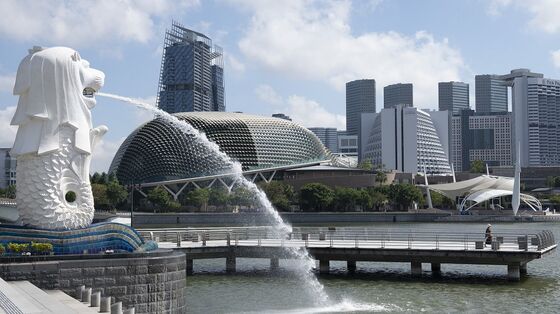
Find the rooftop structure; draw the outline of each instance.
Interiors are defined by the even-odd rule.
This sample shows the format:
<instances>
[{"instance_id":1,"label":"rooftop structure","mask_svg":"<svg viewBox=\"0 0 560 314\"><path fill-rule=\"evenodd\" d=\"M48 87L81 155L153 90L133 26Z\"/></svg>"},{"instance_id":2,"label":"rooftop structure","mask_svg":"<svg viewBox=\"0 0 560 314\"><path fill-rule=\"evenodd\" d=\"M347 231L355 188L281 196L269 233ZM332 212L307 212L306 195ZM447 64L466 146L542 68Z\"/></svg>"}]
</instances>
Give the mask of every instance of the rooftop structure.
<instances>
[{"instance_id":1,"label":"rooftop structure","mask_svg":"<svg viewBox=\"0 0 560 314\"><path fill-rule=\"evenodd\" d=\"M383 95L384 99L384 108L390 108L396 105L404 105L412 107L413 105L413 84L409 83L400 83L389 85L384 87Z\"/></svg>"},{"instance_id":2,"label":"rooftop structure","mask_svg":"<svg viewBox=\"0 0 560 314\"><path fill-rule=\"evenodd\" d=\"M490 112L508 112L508 102L507 87L499 75L489 74L484 75L475 75L475 95L476 109L477 113Z\"/></svg>"},{"instance_id":3,"label":"rooftop structure","mask_svg":"<svg viewBox=\"0 0 560 314\"><path fill-rule=\"evenodd\" d=\"M465 109L469 109L469 84L462 82L458 82L453 81L449 82L440 82L438 85L439 109L441 111L449 111L454 114L458 114L461 110Z\"/></svg>"},{"instance_id":4,"label":"rooftop structure","mask_svg":"<svg viewBox=\"0 0 560 314\"><path fill-rule=\"evenodd\" d=\"M223 53L221 47L212 45L212 40L205 35L186 28L174 21L171 28L166 31L158 89L158 97L157 101L158 107L169 113L199 111L225 111L224 86Z\"/></svg>"},{"instance_id":5,"label":"rooftop structure","mask_svg":"<svg viewBox=\"0 0 560 314\"><path fill-rule=\"evenodd\" d=\"M358 135L360 127L360 115L363 113L376 113L376 100L375 79L361 79L346 83L346 129L348 135Z\"/></svg>"}]
</instances>

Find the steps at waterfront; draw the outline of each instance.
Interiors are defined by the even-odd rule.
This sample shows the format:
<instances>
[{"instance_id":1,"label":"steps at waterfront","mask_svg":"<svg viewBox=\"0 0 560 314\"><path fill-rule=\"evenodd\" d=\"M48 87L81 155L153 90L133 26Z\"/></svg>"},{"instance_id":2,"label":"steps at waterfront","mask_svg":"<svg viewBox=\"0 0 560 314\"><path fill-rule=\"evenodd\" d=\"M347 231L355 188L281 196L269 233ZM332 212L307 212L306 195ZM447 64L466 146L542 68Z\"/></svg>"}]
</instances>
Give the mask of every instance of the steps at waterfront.
<instances>
[{"instance_id":1,"label":"steps at waterfront","mask_svg":"<svg viewBox=\"0 0 560 314\"><path fill-rule=\"evenodd\" d=\"M44 291L34 285L28 281L17 281L7 282L0 278L0 313L55 313L59 314L64 313L98 313L99 308L93 308L86 304L74 299L60 290Z\"/></svg>"}]
</instances>

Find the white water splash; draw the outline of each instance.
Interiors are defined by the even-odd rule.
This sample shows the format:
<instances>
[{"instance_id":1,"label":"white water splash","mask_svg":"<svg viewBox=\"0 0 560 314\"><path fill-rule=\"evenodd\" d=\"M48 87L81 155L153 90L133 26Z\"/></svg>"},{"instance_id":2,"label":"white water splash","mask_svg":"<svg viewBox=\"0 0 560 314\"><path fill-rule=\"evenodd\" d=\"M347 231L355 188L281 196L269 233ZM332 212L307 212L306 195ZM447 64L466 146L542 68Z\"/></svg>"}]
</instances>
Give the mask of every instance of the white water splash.
<instances>
[{"instance_id":1,"label":"white water splash","mask_svg":"<svg viewBox=\"0 0 560 314\"><path fill-rule=\"evenodd\" d=\"M237 184L242 185L255 195L260 205L268 216L276 236L280 238L287 238L288 234L292 232L292 227L284 221L268 199L263 191L254 183L248 180L243 176L241 164L222 152L217 144L209 140L204 133L200 132L188 123L158 108L154 105L149 104L136 99L107 93L97 92L96 95L107 97L133 104L142 109L147 110L155 114L156 118L161 118L184 133L189 135L193 135L198 142L208 148L220 159L223 164L231 166L232 170L231 176ZM329 299L322 285L314 274L315 261L309 254L305 248L285 247L288 257L292 257L300 261L297 265L296 271L298 275L308 287L314 299L315 304L324 306L329 304Z\"/></svg>"},{"instance_id":2,"label":"white water splash","mask_svg":"<svg viewBox=\"0 0 560 314\"><path fill-rule=\"evenodd\" d=\"M263 313L263 312L275 314L277 313L288 314L308 314L331 313L363 313L386 312L391 312L396 311L401 313L402 309L395 305L388 305L372 303L367 303L355 302L349 299L343 299L342 301L328 305L306 308L299 308L287 310L262 310L258 312L244 312L244 314Z\"/></svg>"}]
</instances>

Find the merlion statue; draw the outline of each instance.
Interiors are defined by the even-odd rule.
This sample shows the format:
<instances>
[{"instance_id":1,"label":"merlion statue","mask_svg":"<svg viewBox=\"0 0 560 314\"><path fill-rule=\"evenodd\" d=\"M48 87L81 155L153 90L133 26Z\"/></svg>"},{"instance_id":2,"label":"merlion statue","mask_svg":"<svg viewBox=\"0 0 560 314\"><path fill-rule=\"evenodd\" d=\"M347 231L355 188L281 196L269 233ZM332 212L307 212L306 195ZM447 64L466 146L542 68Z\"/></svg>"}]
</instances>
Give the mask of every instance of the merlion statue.
<instances>
[{"instance_id":1,"label":"merlion statue","mask_svg":"<svg viewBox=\"0 0 560 314\"><path fill-rule=\"evenodd\" d=\"M14 95L19 95L19 102L11 124L19 126L11 154L17 157L17 206L21 223L27 226L46 229L74 229L86 227L91 224L94 213L93 197L89 177L89 171L93 148L107 130L104 125L93 129L90 110L97 104L93 94L103 86L105 76L101 71L90 68L88 63L73 49L62 47L44 48L34 47L21 62L18 69L14 89Z\"/></svg>"}]
</instances>

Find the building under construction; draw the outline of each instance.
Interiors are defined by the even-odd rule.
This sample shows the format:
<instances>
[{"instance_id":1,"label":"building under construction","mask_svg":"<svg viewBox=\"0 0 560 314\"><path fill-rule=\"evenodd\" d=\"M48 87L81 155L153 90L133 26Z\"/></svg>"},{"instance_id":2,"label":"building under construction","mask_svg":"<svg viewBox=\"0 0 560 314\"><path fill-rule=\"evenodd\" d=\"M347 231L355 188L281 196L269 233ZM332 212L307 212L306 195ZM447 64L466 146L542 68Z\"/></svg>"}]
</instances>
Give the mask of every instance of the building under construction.
<instances>
[{"instance_id":1,"label":"building under construction","mask_svg":"<svg viewBox=\"0 0 560 314\"><path fill-rule=\"evenodd\" d=\"M166 30L159 82L157 103L159 108L170 113L200 111L225 111L223 56L221 47L212 45L212 40L205 35L188 29L173 20L171 29Z\"/></svg>"}]
</instances>

